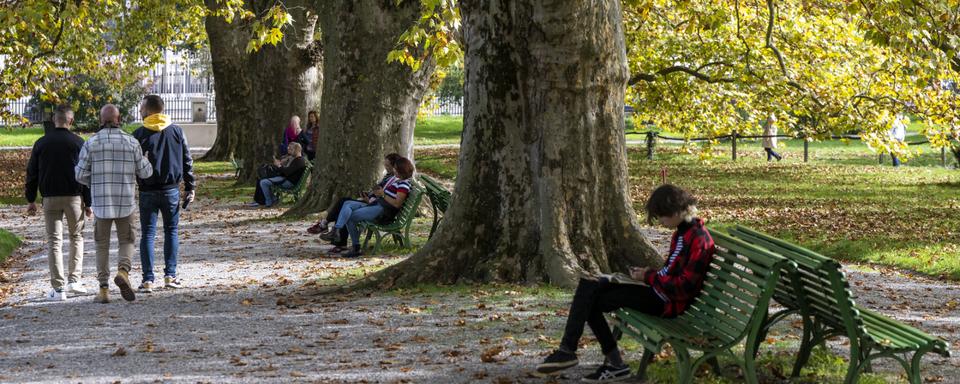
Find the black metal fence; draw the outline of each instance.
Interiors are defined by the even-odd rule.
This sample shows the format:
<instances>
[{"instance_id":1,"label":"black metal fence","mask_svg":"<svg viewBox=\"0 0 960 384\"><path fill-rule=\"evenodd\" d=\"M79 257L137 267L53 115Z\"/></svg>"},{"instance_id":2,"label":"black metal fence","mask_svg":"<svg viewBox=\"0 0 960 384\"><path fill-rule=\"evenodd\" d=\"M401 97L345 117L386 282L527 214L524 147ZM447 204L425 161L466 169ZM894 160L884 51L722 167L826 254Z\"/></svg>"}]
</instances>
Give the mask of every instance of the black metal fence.
<instances>
[{"instance_id":1,"label":"black metal fence","mask_svg":"<svg viewBox=\"0 0 960 384\"><path fill-rule=\"evenodd\" d=\"M192 103L194 99L205 99L206 122L216 122L216 112L215 95L195 96L183 95L169 96L161 94L165 105L165 113L170 116L174 122L193 122ZM138 121L143 120L138 111L133 111L133 117L134 121Z\"/></svg>"}]
</instances>

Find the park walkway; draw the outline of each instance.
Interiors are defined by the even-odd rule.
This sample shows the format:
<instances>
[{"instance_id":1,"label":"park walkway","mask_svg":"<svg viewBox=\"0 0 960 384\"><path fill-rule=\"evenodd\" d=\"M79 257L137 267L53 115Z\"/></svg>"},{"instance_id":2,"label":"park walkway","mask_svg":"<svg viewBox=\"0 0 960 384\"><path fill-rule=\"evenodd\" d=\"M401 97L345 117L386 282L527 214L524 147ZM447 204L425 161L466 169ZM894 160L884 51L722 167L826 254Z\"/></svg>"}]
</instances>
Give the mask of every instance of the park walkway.
<instances>
[{"instance_id":1,"label":"park walkway","mask_svg":"<svg viewBox=\"0 0 960 384\"><path fill-rule=\"evenodd\" d=\"M482 383L545 382L525 374L557 340L569 295L522 293L512 288L482 287L359 295L299 296L317 284L345 281L365 271L398 261L399 257L370 257L354 261L317 257L327 246L302 235L307 221L263 220L277 215L280 210L244 210L235 203L199 201L182 218L180 274L188 287L175 291L159 290L129 303L123 302L113 286L111 304L94 304L90 295L53 303L38 300L48 287L45 252L42 248L42 217L22 217L22 207L0 207L0 226L22 236L26 242L0 280L13 291L0 308L0 382L250 382L383 382ZM870 271L856 268L848 272L862 303L948 339L954 351L960 351L960 286L889 271ZM930 382L957 383L960 376L960 358L926 357L923 369ZM96 285L91 225L87 225L84 281L92 292ZM577 382L601 360L593 345L581 355L583 365L562 382ZM139 261L135 259L132 283L140 284ZM876 367L887 372L899 370L887 360ZM665 234L657 232L657 245L665 247ZM832 347L846 354L840 342Z\"/></svg>"}]
</instances>

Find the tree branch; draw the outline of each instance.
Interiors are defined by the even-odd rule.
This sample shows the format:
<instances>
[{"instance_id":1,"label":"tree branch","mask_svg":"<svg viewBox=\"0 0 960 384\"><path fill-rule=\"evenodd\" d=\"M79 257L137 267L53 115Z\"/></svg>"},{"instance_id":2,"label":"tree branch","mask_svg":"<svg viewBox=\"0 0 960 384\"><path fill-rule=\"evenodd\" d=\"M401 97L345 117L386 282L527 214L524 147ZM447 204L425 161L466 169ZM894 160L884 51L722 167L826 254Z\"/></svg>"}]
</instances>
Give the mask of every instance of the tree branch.
<instances>
[{"instance_id":1,"label":"tree branch","mask_svg":"<svg viewBox=\"0 0 960 384\"><path fill-rule=\"evenodd\" d=\"M642 81L647 82L652 82L657 80L662 77L675 73L685 73L700 80L710 84L719 83L732 83L736 81L734 78L717 77L706 74L701 71L705 68L718 65L729 66L733 65L727 62L720 61L704 64L697 68L693 68L682 66L673 66L661 69L654 73L650 74L643 73L634 75L628 80L628 85L634 85Z\"/></svg>"}]
</instances>

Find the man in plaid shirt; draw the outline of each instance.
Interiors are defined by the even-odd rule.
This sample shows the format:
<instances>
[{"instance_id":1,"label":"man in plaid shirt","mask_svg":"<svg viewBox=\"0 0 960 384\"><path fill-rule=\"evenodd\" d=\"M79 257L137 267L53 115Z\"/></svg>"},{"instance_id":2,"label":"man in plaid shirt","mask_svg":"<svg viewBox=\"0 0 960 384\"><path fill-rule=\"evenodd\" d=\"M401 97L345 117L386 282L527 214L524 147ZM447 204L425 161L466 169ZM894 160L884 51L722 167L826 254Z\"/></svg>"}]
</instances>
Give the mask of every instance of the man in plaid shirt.
<instances>
[{"instance_id":1,"label":"man in plaid shirt","mask_svg":"<svg viewBox=\"0 0 960 384\"><path fill-rule=\"evenodd\" d=\"M153 168L143 153L137 140L120 129L120 113L116 106L108 104L100 110L101 129L83 144L75 171L77 181L90 187L93 212L95 216L94 238L96 250L98 277L100 288L94 302L108 303L109 249L111 228L115 223L117 232L119 257L117 274L114 279L124 299L128 301L136 300L128 278L134 246L135 237L132 221L136 207L135 196L136 178L149 178L153 172Z\"/></svg>"}]
</instances>

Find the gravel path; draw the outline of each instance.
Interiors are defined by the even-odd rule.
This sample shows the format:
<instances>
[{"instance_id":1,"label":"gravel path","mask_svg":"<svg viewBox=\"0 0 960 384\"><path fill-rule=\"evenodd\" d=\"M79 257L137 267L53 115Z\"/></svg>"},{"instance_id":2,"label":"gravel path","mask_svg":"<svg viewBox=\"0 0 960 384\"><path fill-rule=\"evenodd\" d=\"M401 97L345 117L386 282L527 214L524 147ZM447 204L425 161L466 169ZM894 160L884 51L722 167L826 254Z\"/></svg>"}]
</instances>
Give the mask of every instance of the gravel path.
<instances>
[{"instance_id":1,"label":"gravel path","mask_svg":"<svg viewBox=\"0 0 960 384\"><path fill-rule=\"evenodd\" d=\"M307 221L279 222L261 219L277 216L279 210L248 210L199 200L182 218L180 273L188 287L177 291L161 290L126 304L113 286L111 304L92 304L92 296L72 297L67 302L49 303L38 300L48 288L46 256L42 246L42 217L23 217L21 207L0 208L0 225L26 239L0 280L12 293L0 307L0 382L82 383L147 382L284 382L484 383L545 382L525 374L557 340L569 296L552 294L538 295L497 287L456 288L441 292L394 292L385 294L303 297L297 294L318 281L343 281L368 270L401 260L397 256L350 261L317 257L326 247L315 240L301 237ZM905 275L894 271L864 271L858 268L849 272L861 302L948 339L955 350L960 350L958 286ZM960 359L926 358L923 372L937 382L960 382ZM90 289L96 285L91 225L87 225L84 281ZM595 347L589 347L581 357L585 365L563 382L575 382L601 360ZM658 245L664 247L666 233L650 231ZM133 285L140 284L139 262L134 258ZM895 371L898 367L885 363L876 368Z\"/></svg>"}]
</instances>

